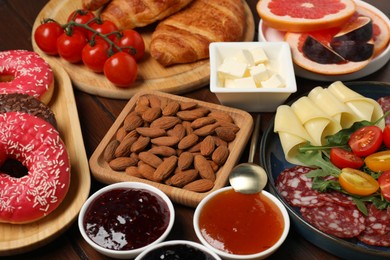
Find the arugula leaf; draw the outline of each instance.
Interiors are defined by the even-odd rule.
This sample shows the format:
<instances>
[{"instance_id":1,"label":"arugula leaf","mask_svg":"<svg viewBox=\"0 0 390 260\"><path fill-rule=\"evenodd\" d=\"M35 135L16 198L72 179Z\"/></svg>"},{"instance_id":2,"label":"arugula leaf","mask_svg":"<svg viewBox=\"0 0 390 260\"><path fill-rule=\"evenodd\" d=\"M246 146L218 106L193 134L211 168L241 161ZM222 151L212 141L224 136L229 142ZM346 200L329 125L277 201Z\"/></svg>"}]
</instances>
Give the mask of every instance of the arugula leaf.
<instances>
[{"instance_id":1,"label":"arugula leaf","mask_svg":"<svg viewBox=\"0 0 390 260\"><path fill-rule=\"evenodd\" d=\"M356 122L349 128L343 129L336 133L336 134L325 137L326 140L328 144L327 146L333 146L331 147L338 146L343 146L348 144L348 141L352 133L361 128L365 126L373 125L373 123L368 121L358 121L360 122Z\"/></svg>"},{"instance_id":2,"label":"arugula leaf","mask_svg":"<svg viewBox=\"0 0 390 260\"><path fill-rule=\"evenodd\" d=\"M360 212L361 212L366 216L368 216L368 210L364 202L361 200L352 196L352 199Z\"/></svg>"},{"instance_id":3,"label":"arugula leaf","mask_svg":"<svg viewBox=\"0 0 390 260\"><path fill-rule=\"evenodd\" d=\"M298 153L297 155L297 159L305 165L322 168L321 169L328 174L324 176L331 175L337 177L338 177L340 173L340 169L333 165L329 160L325 160L322 155L322 152L317 150L318 151L314 151L302 153Z\"/></svg>"},{"instance_id":4,"label":"arugula leaf","mask_svg":"<svg viewBox=\"0 0 390 260\"><path fill-rule=\"evenodd\" d=\"M322 178L315 177L313 180L312 187L312 188L321 192L325 192L331 190L341 191L341 187L338 181L334 180L325 180Z\"/></svg>"}]
</instances>

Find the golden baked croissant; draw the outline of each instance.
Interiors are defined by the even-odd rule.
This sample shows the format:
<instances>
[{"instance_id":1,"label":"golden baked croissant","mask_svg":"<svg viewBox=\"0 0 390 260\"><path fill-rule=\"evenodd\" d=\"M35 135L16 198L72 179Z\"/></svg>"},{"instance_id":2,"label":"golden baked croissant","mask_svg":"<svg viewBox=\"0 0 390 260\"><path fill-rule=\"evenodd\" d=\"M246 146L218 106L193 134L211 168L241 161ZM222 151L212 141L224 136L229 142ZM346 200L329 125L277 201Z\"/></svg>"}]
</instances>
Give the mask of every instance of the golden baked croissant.
<instances>
[{"instance_id":1,"label":"golden baked croissant","mask_svg":"<svg viewBox=\"0 0 390 260\"><path fill-rule=\"evenodd\" d=\"M112 0L82 0L82 7L85 9L89 10L94 11L105 5L107 3L111 1Z\"/></svg>"},{"instance_id":2,"label":"golden baked croissant","mask_svg":"<svg viewBox=\"0 0 390 260\"><path fill-rule=\"evenodd\" d=\"M184 9L160 22L153 33L150 48L151 56L164 66L181 63L188 63L207 58L209 57L209 46L210 42L238 41L242 39L245 26L245 13L244 6L241 0L196 0Z\"/></svg>"},{"instance_id":3,"label":"golden baked croissant","mask_svg":"<svg viewBox=\"0 0 390 260\"><path fill-rule=\"evenodd\" d=\"M166 0L162 1L154 0L136 0L138 1L130 0L112 0L104 9L101 14L101 18L104 20L109 20L116 24L119 29L121 30L129 28L142 27L164 18L178 11L193 1L191 0Z\"/></svg>"}]
</instances>

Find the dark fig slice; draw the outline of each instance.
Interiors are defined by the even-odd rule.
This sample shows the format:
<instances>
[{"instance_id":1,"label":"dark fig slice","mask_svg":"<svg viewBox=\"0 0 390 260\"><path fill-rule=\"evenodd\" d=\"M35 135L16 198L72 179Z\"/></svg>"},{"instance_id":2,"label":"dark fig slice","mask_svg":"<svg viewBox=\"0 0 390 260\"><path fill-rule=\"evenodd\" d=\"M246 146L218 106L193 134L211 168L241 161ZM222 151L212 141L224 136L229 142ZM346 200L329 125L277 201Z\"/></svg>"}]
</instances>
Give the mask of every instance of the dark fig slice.
<instances>
[{"instance_id":1,"label":"dark fig slice","mask_svg":"<svg viewBox=\"0 0 390 260\"><path fill-rule=\"evenodd\" d=\"M303 47L302 45L302 50L305 56L311 60L321 64L335 64L345 62L345 59L337 53L327 46L323 44L311 36L309 35L304 42Z\"/></svg>"},{"instance_id":2,"label":"dark fig slice","mask_svg":"<svg viewBox=\"0 0 390 260\"><path fill-rule=\"evenodd\" d=\"M366 42L370 40L373 36L373 26L372 19L368 17L364 16L360 16L355 19L342 28L340 32L335 35L332 40L332 42L335 41L357 41Z\"/></svg>"},{"instance_id":3,"label":"dark fig slice","mask_svg":"<svg viewBox=\"0 0 390 260\"><path fill-rule=\"evenodd\" d=\"M352 41L336 41L338 42L333 42L332 41L331 46L335 52L336 52L345 59L351 61L357 62L367 60L371 58L374 52L374 45L373 41L368 42Z\"/></svg>"}]
</instances>

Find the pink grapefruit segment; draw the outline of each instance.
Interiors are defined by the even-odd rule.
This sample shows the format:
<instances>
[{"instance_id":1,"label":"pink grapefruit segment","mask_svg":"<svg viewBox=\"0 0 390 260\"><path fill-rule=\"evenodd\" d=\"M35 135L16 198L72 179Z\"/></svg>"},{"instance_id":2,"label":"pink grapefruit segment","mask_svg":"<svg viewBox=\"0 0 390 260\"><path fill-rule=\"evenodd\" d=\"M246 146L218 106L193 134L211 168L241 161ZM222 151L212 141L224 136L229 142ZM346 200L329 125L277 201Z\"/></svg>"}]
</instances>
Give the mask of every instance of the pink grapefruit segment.
<instances>
[{"instance_id":1,"label":"pink grapefruit segment","mask_svg":"<svg viewBox=\"0 0 390 260\"><path fill-rule=\"evenodd\" d=\"M355 12L356 8L355 2L352 0L260 0L256 7L258 13L265 25L281 31L298 32L306 32L316 30L326 29L340 26L350 19Z\"/></svg>"}]
</instances>

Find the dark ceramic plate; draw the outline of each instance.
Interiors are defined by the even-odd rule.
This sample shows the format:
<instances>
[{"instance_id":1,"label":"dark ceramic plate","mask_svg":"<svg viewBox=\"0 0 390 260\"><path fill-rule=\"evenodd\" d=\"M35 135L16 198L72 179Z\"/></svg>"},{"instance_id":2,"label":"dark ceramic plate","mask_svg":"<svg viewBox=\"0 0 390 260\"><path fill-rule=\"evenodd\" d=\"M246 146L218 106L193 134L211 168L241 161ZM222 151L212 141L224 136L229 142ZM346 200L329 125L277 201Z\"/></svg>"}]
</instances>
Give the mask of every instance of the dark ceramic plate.
<instances>
[{"instance_id":1,"label":"dark ceramic plate","mask_svg":"<svg viewBox=\"0 0 390 260\"><path fill-rule=\"evenodd\" d=\"M376 247L365 244L356 239L343 239L331 236L319 230L304 220L301 215L298 209L287 204L275 187L274 182L282 170L295 166L286 161L284 157L284 153L282 149L278 135L273 132L274 124L273 119L269 127L265 132L262 139L260 147L260 162L267 172L268 176L268 187L271 193L275 195L284 204L288 211L294 228L307 240L326 251L337 256L347 259L390 259L390 247ZM376 100L380 97L390 95L390 83L368 82L352 82L350 83L345 83L348 87L365 96Z\"/></svg>"}]
</instances>

